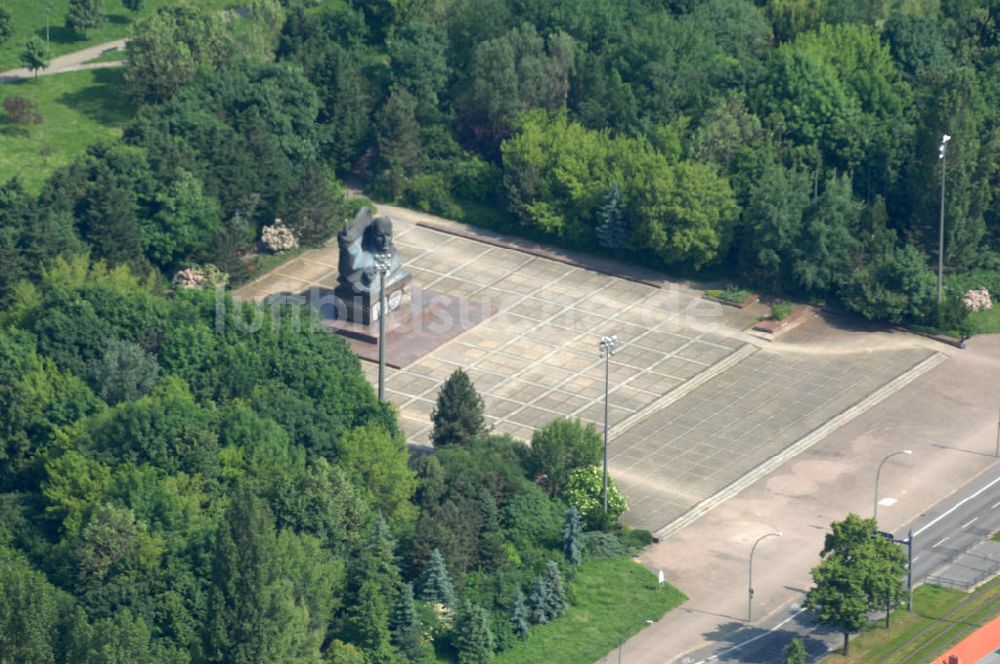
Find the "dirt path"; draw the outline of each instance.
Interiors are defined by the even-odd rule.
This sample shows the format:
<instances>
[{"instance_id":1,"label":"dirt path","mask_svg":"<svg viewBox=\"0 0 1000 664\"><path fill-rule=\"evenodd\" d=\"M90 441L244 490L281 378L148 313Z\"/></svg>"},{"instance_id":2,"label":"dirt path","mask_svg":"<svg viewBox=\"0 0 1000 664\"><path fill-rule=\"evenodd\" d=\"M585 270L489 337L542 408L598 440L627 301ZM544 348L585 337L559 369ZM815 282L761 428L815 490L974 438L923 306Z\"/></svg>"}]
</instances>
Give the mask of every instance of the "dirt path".
<instances>
[{"instance_id":1,"label":"dirt path","mask_svg":"<svg viewBox=\"0 0 1000 664\"><path fill-rule=\"evenodd\" d=\"M126 38L95 45L81 50L54 58L50 63L49 67L38 72L38 76L44 76L68 72L92 69L112 68L124 66L125 61L88 62L108 52L123 49L127 42ZM21 81L33 78L34 74L30 70L23 68L19 68L0 72L0 83L8 83Z\"/></svg>"}]
</instances>

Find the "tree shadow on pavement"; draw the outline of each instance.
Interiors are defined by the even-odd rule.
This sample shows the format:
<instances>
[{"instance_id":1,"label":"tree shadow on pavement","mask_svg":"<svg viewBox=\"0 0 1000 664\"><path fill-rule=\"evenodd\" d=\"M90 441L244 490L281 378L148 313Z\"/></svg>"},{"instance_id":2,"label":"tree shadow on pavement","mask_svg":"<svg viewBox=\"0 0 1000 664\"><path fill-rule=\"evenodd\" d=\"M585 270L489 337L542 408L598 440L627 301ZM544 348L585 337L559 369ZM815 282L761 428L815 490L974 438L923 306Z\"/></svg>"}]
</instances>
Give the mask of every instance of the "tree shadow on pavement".
<instances>
[{"instance_id":1,"label":"tree shadow on pavement","mask_svg":"<svg viewBox=\"0 0 1000 664\"><path fill-rule=\"evenodd\" d=\"M815 622L808 614L801 613L778 629L748 625L742 621L722 624L712 631L702 634L705 639L717 644L714 662L724 663L771 664L782 661L782 651L793 639L798 638L802 640L810 660L823 656L829 651L829 647L822 637L834 633L824 626L817 626Z\"/></svg>"}]
</instances>

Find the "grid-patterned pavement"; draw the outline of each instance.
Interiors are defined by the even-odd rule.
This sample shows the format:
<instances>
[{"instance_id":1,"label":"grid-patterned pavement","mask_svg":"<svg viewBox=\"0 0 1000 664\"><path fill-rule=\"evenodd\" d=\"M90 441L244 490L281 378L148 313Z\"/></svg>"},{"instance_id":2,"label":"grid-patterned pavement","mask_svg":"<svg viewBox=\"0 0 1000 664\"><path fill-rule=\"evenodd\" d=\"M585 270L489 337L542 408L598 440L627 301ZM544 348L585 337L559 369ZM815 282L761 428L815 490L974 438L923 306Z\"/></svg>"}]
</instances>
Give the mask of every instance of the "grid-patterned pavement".
<instances>
[{"instance_id":1,"label":"grid-patterned pavement","mask_svg":"<svg viewBox=\"0 0 1000 664\"><path fill-rule=\"evenodd\" d=\"M648 416L614 438L610 448L612 474L630 500L629 522L655 531L740 478L745 473L786 448L935 353L927 348L904 348L879 352L858 352L833 355L760 350L668 406Z\"/></svg>"},{"instance_id":2,"label":"grid-patterned pavement","mask_svg":"<svg viewBox=\"0 0 1000 664\"><path fill-rule=\"evenodd\" d=\"M602 335L617 334L622 345L610 364L611 471L631 502L627 521L654 530L666 525L935 353L913 337L874 342L867 332L839 332L817 319L806 324L765 349L739 332L755 320L749 313L707 302L693 293L666 281L662 287L611 276L554 260L445 233L397 220L395 241L415 286L437 293L487 303L499 312L404 368L387 372L387 396L399 409L399 420L411 443L427 444L430 430L430 415L441 383L457 368L466 369L485 399L487 418L494 431L529 440L534 429L559 416L579 417L596 424L603 421L604 362L598 356L597 342ZM259 299L276 292L304 292L315 286L332 289L336 282L337 250L335 241L325 248L309 251L236 292L238 297ZM378 369L365 362L364 371L374 383Z\"/></svg>"},{"instance_id":3,"label":"grid-patterned pavement","mask_svg":"<svg viewBox=\"0 0 1000 664\"><path fill-rule=\"evenodd\" d=\"M561 415L598 423L603 422L604 367L596 345L602 335L616 334L622 343L610 369L610 421L622 422L745 345L725 322L742 313L693 297L676 288L663 288L609 276L564 263L482 243L397 221L394 240L416 286L429 291L489 303L499 313L401 370L388 370L386 382L387 397L399 407L401 424L411 443L428 443L430 416L441 382L458 368L466 369L484 398L488 420L494 431L529 440L534 429ZM303 255L237 292L240 297L260 298L274 292L303 292L315 285L330 289L336 284L336 244ZM376 367L366 363L365 370L373 381Z\"/></svg>"},{"instance_id":4,"label":"grid-patterned pavement","mask_svg":"<svg viewBox=\"0 0 1000 664\"><path fill-rule=\"evenodd\" d=\"M491 303L499 313L401 371L393 371L387 378L387 394L400 408L400 420L411 441L426 443L430 429L429 417L441 382L457 368L465 369L483 395L489 422L495 431L528 440L533 430L558 417L576 417L596 423L603 422L604 369L596 344L601 335L617 334L622 344L610 370L611 417L614 422L634 415L673 389L731 354L745 343L725 333L723 308L675 292L593 272L563 263L411 226L398 234L396 243L415 281L426 289Z\"/></svg>"}]
</instances>

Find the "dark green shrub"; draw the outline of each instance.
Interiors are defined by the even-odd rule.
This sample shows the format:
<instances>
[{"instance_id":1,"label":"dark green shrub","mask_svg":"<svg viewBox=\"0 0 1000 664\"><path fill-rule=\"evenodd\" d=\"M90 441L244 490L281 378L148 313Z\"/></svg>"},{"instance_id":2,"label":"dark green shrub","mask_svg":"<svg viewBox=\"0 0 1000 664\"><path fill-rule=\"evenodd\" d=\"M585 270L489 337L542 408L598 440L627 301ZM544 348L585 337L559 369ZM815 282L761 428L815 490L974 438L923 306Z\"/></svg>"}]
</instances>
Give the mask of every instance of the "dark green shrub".
<instances>
[{"instance_id":1,"label":"dark green shrub","mask_svg":"<svg viewBox=\"0 0 1000 664\"><path fill-rule=\"evenodd\" d=\"M786 301L780 300L772 304L771 309L771 319L778 321L783 321L791 312L793 308L793 305Z\"/></svg>"}]
</instances>

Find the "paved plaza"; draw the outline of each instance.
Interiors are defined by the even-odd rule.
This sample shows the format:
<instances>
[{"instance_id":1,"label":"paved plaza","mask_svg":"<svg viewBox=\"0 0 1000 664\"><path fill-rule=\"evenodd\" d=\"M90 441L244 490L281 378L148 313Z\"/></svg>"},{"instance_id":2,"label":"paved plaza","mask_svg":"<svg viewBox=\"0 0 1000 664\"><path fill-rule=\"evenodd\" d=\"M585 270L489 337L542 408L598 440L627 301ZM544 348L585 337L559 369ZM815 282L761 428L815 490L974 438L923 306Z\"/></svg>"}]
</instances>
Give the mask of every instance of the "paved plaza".
<instances>
[{"instance_id":1,"label":"paved plaza","mask_svg":"<svg viewBox=\"0 0 1000 664\"><path fill-rule=\"evenodd\" d=\"M603 423L604 367L596 346L601 335L617 334L621 345L610 366L610 421L625 422L671 391L727 358L747 343L733 336L728 320L741 313L681 292L600 274L575 266L398 222L395 241L405 265L421 288L492 305L499 313L401 370L388 369L386 384L387 397L399 407L401 424L411 443L429 444L430 417L441 383L459 367L467 371L484 398L488 423L494 431L529 440L533 430L558 417L576 417L598 424ZM297 259L240 292L240 296L260 298L274 292L305 292L314 285L330 290L336 283L337 248L329 247ZM374 381L377 367L366 362L365 370Z\"/></svg>"},{"instance_id":2,"label":"paved plaza","mask_svg":"<svg viewBox=\"0 0 1000 664\"><path fill-rule=\"evenodd\" d=\"M862 352L838 354L785 353L763 348L659 412L649 416L612 439L610 464L615 478L630 500L629 521L656 532L700 503L740 479L748 470L758 466L877 391L881 387L935 355L933 351L921 347L876 353Z\"/></svg>"},{"instance_id":3,"label":"paved plaza","mask_svg":"<svg viewBox=\"0 0 1000 664\"><path fill-rule=\"evenodd\" d=\"M533 430L558 417L577 417L600 426L603 422L604 366L596 345L602 335L617 334L621 346L610 363L611 472L630 500L629 523L657 531L724 490L731 490L747 473L818 432L832 420L851 418L852 408L877 397L902 376L931 367L937 354L927 341L909 335L842 330L819 318L770 344L742 332L767 308L743 311L702 300L698 292L670 282L626 279L534 253L478 241L396 217L395 242L415 285L444 297L462 298L492 307L496 314L402 368L387 370L386 395L399 409L399 420L411 444L429 444L430 416L441 383L459 367L467 371L483 396L491 430L529 441ZM335 242L308 252L236 292L238 297L262 299L271 294L334 288L338 254ZM375 381L376 365L365 362L366 376Z\"/></svg>"}]
</instances>

